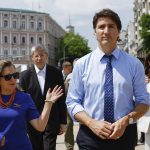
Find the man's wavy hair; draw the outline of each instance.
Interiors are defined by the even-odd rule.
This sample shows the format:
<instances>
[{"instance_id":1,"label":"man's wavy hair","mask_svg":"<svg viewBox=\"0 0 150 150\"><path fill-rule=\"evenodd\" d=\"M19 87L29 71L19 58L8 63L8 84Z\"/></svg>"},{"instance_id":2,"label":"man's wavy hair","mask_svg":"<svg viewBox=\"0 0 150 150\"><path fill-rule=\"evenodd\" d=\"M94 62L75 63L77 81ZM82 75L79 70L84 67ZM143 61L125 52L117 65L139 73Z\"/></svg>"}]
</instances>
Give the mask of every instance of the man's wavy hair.
<instances>
[{"instance_id":1,"label":"man's wavy hair","mask_svg":"<svg viewBox=\"0 0 150 150\"><path fill-rule=\"evenodd\" d=\"M97 22L99 18L102 18L105 17L103 18L108 17L109 18L116 23L118 30L121 31L122 27L121 21L120 18L117 13L116 13L110 9L104 9L96 13L94 17L93 18L93 28L95 31L97 23Z\"/></svg>"}]
</instances>

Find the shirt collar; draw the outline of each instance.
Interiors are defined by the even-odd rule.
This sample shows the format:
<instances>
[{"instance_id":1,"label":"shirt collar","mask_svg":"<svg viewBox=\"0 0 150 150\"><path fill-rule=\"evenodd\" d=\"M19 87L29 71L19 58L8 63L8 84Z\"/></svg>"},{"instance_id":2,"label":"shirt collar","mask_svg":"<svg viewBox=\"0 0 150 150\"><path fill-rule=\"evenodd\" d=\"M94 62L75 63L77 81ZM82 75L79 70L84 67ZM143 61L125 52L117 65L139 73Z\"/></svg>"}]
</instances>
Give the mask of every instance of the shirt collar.
<instances>
[{"instance_id":1,"label":"shirt collar","mask_svg":"<svg viewBox=\"0 0 150 150\"><path fill-rule=\"evenodd\" d=\"M98 46L96 50L95 49L96 57L97 59L101 60L105 54ZM112 53L112 54L117 60L119 57L120 50L117 46Z\"/></svg>"},{"instance_id":2,"label":"shirt collar","mask_svg":"<svg viewBox=\"0 0 150 150\"><path fill-rule=\"evenodd\" d=\"M36 73L37 75L40 71L44 71L42 72L46 73L46 63L44 67L42 70L40 69L35 65L34 65Z\"/></svg>"}]
</instances>

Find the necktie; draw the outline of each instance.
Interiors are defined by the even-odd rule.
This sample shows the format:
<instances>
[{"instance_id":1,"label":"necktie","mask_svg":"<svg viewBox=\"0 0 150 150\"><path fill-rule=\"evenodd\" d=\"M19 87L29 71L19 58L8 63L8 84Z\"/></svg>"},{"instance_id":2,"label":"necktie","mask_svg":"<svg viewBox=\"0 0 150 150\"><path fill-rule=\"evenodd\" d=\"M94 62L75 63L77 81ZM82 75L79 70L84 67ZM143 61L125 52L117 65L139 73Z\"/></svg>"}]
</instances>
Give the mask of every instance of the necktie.
<instances>
[{"instance_id":1,"label":"necktie","mask_svg":"<svg viewBox=\"0 0 150 150\"><path fill-rule=\"evenodd\" d=\"M107 63L105 73L105 77L104 92L104 120L112 123L114 122L114 102L113 87L113 76L112 67L111 63L112 55L109 56L105 55L104 57Z\"/></svg>"}]
</instances>

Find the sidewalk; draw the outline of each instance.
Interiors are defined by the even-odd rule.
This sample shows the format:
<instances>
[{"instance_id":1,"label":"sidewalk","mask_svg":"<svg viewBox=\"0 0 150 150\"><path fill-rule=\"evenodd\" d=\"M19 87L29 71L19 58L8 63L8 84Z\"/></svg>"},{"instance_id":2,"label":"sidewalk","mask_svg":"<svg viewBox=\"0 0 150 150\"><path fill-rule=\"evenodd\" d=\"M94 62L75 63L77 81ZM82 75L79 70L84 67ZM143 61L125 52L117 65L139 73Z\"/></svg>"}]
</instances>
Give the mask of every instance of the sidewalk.
<instances>
[{"instance_id":1,"label":"sidewalk","mask_svg":"<svg viewBox=\"0 0 150 150\"><path fill-rule=\"evenodd\" d=\"M64 142L64 135L60 135L62 136L58 136L57 141L56 150L66 150L66 148ZM76 137L79 127L79 125L77 124L75 125L74 126L74 133L75 137ZM142 144L138 144L138 147L137 145L135 150L144 150L144 145ZM78 147L76 143L75 144L74 150L78 150Z\"/></svg>"},{"instance_id":2,"label":"sidewalk","mask_svg":"<svg viewBox=\"0 0 150 150\"><path fill-rule=\"evenodd\" d=\"M66 148L64 142L64 134L59 136L58 135L57 141L56 150L66 150ZM75 125L74 126L74 134L76 140L77 131L78 133L79 125L77 124ZM76 143L75 144L74 150L78 150L78 147Z\"/></svg>"}]
</instances>

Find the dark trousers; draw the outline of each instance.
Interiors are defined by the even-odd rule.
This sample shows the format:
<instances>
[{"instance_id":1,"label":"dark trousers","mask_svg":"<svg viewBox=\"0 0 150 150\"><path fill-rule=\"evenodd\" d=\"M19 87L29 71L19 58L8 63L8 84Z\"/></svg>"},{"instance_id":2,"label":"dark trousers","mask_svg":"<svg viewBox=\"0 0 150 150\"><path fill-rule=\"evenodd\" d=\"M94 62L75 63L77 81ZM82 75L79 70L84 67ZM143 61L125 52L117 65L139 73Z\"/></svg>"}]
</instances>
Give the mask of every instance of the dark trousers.
<instances>
[{"instance_id":1,"label":"dark trousers","mask_svg":"<svg viewBox=\"0 0 150 150\"><path fill-rule=\"evenodd\" d=\"M56 150L56 143L57 135L55 134L51 131L46 131L42 133L39 132L34 129L32 129L31 131L30 129L29 135L32 145L33 150Z\"/></svg>"},{"instance_id":2,"label":"dark trousers","mask_svg":"<svg viewBox=\"0 0 150 150\"><path fill-rule=\"evenodd\" d=\"M43 137L44 150L56 150L56 143L57 135L52 132L46 131L45 130Z\"/></svg>"},{"instance_id":3,"label":"dark trousers","mask_svg":"<svg viewBox=\"0 0 150 150\"><path fill-rule=\"evenodd\" d=\"M109 139L104 140L98 137L87 127L83 125L80 125L80 128L77 137L77 143L79 147L79 150L118 150L135 150L136 131L136 124L132 124L134 125L129 125L126 129L124 135L120 138L116 140L107 140Z\"/></svg>"}]
</instances>

